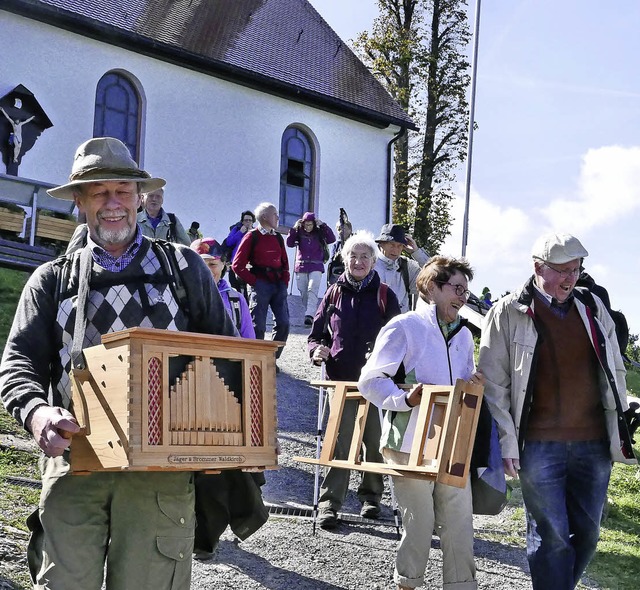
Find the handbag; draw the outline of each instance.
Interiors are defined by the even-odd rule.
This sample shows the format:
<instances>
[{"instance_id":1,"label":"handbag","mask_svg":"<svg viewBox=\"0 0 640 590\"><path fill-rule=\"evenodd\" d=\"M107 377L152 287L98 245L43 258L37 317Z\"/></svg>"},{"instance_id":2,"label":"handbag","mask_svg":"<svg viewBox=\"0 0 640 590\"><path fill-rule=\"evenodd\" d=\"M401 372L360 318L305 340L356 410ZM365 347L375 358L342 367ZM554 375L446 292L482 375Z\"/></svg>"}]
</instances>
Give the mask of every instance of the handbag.
<instances>
[{"instance_id":1,"label":"handbag","mask_svg":"<svg viewBox=\"0 0 640 590\"><path fill-rule=\"evenodd\" d=\"M489 438L489 447L486 467L473 468L470 473L473 508L473 514L480 515L497 515L502 511L509 501L511 494L511 487L506 480L502 459L502 455L499 440L497 422L491 417L491 428Z\"/></svg>"}]
</instances>

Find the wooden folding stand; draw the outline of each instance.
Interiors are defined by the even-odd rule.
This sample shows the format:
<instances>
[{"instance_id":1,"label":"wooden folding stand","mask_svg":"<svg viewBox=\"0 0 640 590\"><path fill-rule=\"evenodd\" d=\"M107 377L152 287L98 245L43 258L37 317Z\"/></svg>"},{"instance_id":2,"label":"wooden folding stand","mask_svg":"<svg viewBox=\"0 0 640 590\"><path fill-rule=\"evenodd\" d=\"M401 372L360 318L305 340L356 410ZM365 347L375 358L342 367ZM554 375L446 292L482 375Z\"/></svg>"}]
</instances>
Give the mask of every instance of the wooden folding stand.
<instances>
[{"instance_id":1,"label":"wooden folding stand","mask_svg":"<svg viewBox=\"0 0 640 590\"><path fill-rule=\"evenodd\" d=\"M73 370L71 375L74 414L83 429L80 435L74 435L71 447L72 472L114 470L198 470L242 469L255 470L273 468L277 465L276 442L275 355L277 342L151 329L134 328L102 335L102 344L85 349L86 370Z\"/></svg>"},{"instance_id":2,"label":"wooden folding stand","mask_svg":"<svg viewBox=\"0 0 640 590\"><path fill-rule=\"evenodd\" d=\"M400 476L423 478L458 487L464 487L466 483L484 388L459 379L454 386L423 385L416 428L407 465L392 465L363 461L361 451L364 428L371 403L362 397L355 382L314 381L310 385L334 388L325 438L319 459L295 457L300 462ZM335 459L335 449L344 407L345 400L353 400L359 403L347 460ZM414 386L401 386L408 389Z\"/></svg>"}]
</instances>

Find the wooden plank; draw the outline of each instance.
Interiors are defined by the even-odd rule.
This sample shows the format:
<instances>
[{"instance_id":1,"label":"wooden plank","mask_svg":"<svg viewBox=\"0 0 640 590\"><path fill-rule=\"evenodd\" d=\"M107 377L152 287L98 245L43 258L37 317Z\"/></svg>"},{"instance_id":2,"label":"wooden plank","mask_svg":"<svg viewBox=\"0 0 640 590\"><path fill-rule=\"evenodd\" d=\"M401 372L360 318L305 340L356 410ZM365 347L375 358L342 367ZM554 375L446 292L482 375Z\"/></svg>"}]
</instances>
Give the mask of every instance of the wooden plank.
<instances>
[{"instance_id":1,"label":"wooden plank","mask_svg":"<svg viewBox=\"0 0 640 590\"><path fill-rule=\"evenodd\" d=\"M467 480L480 411L483 395L483 387L460 380L456 384L456 389L459 393L456 415L456 425L451 451L445 453L445 457L438 480L451 485L463 485Z\"/></svg>"},{"instance_id":2,"label":"wooden plank","mask_svg":"<svg viewBox=\"0 0 640 590\"><path fill-rule=\"evenodd\" d=\"M329 400L330 411L321 452L321 461L326 464L332 460L335 456L335 449L344 407L345 399L345 394L352 385L342 382L334 382L333 387L334 391Z\"/></svg>"},{"instance_id":3,"label":"wooden plank","mask_svg":"<svg viewBox=\"0 0 640 590\"><path fill-rule=\"evenodd\" d=\"M11 232L18 234L22 232L24 224L25 212L23 211L14 211L4 207L0 207L0 230Z\"/></svg>"},{"instance_id":4,"label":"wooden plank","mask_svg":"<svg viewBox=\"0 0 640 590\"><path fill-rule=\"evenodd\" d=\"M370 404L368 400L364 400L362 403L358 403L358 407L356 413L355 424L348 456L348 461L355 463L361 463L361 453L363 441L364 431L366 424L368 412L370 408ZM350 396L350 392L347 392L346 397L348 399L354 396Z\"/></svg>"},{"instance_id":5,"label":"wooden plank","mask_svg":"<svg viewBox=\"0 0 640 590\"><path fill-rule=\"evenodd\" d=\"M59 218L45 215L38 211L36 226L36 237L55 240L68 243L74 232L77 226L77 222L72 220Z\"/></svg>"}]
</instances>

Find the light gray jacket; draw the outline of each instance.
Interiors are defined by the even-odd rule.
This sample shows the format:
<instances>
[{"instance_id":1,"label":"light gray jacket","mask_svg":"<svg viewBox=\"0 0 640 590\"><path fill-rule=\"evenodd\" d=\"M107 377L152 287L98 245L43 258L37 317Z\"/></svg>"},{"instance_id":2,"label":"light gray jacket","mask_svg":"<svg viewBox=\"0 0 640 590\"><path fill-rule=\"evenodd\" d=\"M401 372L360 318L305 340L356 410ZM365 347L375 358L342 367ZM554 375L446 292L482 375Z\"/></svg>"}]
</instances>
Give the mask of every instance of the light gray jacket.
<instances>
[{"instance_id":1,"label":"light gray jacket","mask_svg":"<svg viewBox=\"0 0 640 590\"><path fill-rule=\"evenodd\" d=\"M478 368L486 377L484 396L498 425L503 458L519 458L524 440L522 428L526 426L533 388L532 367L537 353L538 333L533 322L533 284L531 278L521 289L500 299L487 313L481 339ZM622 410L627 410L625 370L615 334L615 325L601 300L596 296L592 296L598 309L595 318L577 294L575 304L601 364L599 373L601 396L610 443L611 460L634 464L637 460L624 457L621 451L621 440L618 428L618 415L613 387L618 391ZM602 338L599 344L596 339L597 331L601 332Z\"/></svg>"},{"instance_id":2,"label":"light gray jacket","mask_svg":"<svg viewBox=\"0 0 640 590\"><path fill-rule=\"evenodd\" d=\"M150 238L161 239L183 244L187 246L191 245L191 240L177 216L175 218L176 222L174 235L172 240L168 240L168 236L171 222L168 213L162 208L162 217L155 229L153 227L144 209L137 214L137 222L140 226L144 235Z\"/></svg>"},{"instance_id":3,"label":"light gray jacket","mask_svg":"<svg viewBox=\"0 0 640 590\"><path fill-rule=\"evenodd\" d=\"M386 258L381 251L377 252L378 256L374 268L380 277L381 282L386 283L396 295L400 305L401 313L405 313L416 306L411 306L410 296L413 295L415 299L418 295L416 284L417 277L421 269L428 261L429 257L422 249L418 249L412 254L412 258L402 256L394 262ZM406 264L408 268L408 277L409 291L407 289L400 266L400 258L405 261L401 264Z\"/></svg>"}]
</instances>

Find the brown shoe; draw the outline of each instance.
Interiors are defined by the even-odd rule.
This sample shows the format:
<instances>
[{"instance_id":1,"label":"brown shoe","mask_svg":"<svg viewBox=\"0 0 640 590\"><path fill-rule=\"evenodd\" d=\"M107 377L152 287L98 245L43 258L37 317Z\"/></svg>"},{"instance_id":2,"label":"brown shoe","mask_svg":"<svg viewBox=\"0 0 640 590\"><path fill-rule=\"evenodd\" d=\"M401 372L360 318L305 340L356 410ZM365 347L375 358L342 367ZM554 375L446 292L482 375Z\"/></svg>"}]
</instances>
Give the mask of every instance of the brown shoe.
<instances>
[{"instance_id":1,"label":"brown shoe","mask_svg":"<svg viewBox=\"0 0 640 590\"><path fill-rule=\"evenodd\" d=\"M318 525L322 528L326 530L331 530L336 528L338 519L337 516L337 511L331 508L324 508L320 508L317 520Z\"/></svg>"},{"instance_id":2,"label":"brown shoe","mask_svg":"<svg viewBox=\"0 0 640 590\"><path fill-rule=\"evenodd\" d=\"M379 504L374 502L365 501L362 506L360 513L360 517L371 519L375 519L379 518L380 513L381 509Z\"/></svg>"}]
</instances>

